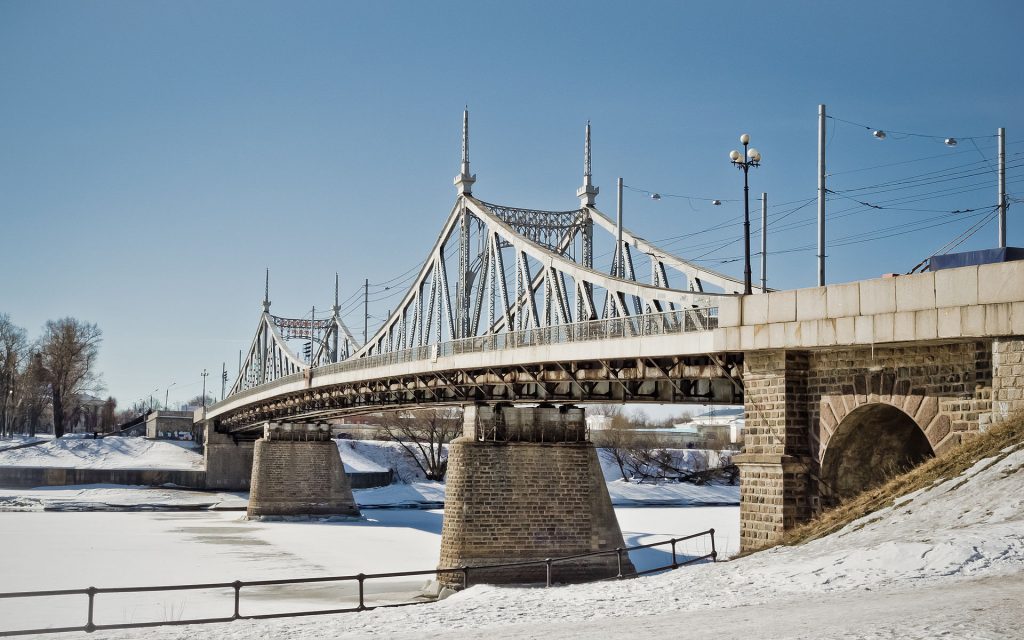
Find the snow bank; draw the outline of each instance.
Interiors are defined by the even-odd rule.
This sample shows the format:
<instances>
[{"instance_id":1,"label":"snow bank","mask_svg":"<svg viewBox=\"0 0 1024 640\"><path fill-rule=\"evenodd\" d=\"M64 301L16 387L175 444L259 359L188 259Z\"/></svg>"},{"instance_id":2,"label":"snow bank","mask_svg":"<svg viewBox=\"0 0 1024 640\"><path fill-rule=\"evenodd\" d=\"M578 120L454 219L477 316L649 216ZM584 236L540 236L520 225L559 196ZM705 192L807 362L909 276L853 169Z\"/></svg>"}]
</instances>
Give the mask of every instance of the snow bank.
<instances>
[{"instance_id":1,"label":"snow bank","mask_svg":"<svg viewBox=\"0 0 1024 640\"><path fill-rule=\"evenodd\" d=\"M411 458L400 443L392 441L368 440L338 440L338 448L347 471L352 459L353 470L364 471L385 471L389 469L394 470L396 482L409 483L426 480L425 474ZM444 456L447 456L447 444L443 448ZM410 443L409 447L416 448L415 443Z\"/></svg>"},{"instance_id":2,"label":"snow bank","mask_svg":"<svg viewBox=\"0 0 1024 640\"><path fill-rule=\"evenodd\" d=\"M29 436L20 434L2 438L0 438L0 451L11 448L17 448L23 446L54 439L52 435Z\"/></svg>"},{"instance_id":3,"label":"snow bank","mask_svg":"<svg viewBox=\"0 0 1024 640\"><path fill-rule=\"evenodd\" d=\"M134 437L112 436L100 439L84 438L61 438L36 446L0 452L0 466L15 466L112 469L175 469L200 470L204 468L203 457L191 442L152 440Z\"/></svg>"}]
</instances>

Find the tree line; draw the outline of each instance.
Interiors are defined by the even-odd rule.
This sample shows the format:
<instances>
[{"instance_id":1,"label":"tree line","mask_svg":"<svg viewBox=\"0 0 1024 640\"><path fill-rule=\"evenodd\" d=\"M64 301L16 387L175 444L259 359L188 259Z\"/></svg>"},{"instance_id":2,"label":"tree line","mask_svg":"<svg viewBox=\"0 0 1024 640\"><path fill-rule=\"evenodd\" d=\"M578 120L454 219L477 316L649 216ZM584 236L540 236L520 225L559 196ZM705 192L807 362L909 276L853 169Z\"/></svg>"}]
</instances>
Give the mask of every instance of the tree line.
<instances>
[{"instance_id":1,"label":"tree line","mask_svg":"<svg viewBox=\"0 0 1024 640\"><path fill-rule=\"evenodd\" d=\"M0 314L0 437L8 437L17 433L34 435L45 427L52 426L55 437L62 437L67 430L83 423L86 431L109 431L117 422L116 401L110 396L104 401L88 400L102 392L103 386L96 364L102 333L97 325L69 317L46 322L40 336L30 341L26 330L12 323L7 314Z\"/></svg>"}]
</instances>

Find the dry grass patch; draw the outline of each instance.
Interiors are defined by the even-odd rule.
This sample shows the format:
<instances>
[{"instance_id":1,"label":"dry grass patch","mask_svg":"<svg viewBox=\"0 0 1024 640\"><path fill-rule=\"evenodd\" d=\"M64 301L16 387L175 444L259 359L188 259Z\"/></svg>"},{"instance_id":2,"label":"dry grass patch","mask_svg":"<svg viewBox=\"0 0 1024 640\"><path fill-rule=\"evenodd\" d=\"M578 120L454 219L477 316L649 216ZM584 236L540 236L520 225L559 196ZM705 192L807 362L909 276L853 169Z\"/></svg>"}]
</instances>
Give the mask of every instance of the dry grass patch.
<instances>
[{"instance_id":1,"label":"dry grass patch","mask_svg":"<svg viewBox=\"0 0 1024 640\"><path fill-rule=\"evenodd\" d=\"M981 460L988 458L1002 459L1008 454L1002 450L1024 446L1024 412L1020 412L984 433L973 435L961 444L905 473L893 477L880 486L866 491L838 506L823 513L817 518L786 533L781 545L798 545L834 533L848 524L879 510L893 505L897 499L909 493L935 486L937 481L956 478Z\"/></svg>"}]
</instances>

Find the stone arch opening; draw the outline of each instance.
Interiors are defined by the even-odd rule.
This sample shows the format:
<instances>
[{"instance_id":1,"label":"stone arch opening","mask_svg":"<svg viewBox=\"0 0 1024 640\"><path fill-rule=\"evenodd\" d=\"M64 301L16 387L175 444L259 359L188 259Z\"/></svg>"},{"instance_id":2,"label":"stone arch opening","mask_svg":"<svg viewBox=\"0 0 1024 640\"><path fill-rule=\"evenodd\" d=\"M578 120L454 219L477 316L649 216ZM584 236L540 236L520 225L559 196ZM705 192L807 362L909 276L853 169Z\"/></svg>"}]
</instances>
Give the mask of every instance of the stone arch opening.
<instances>
[{"instance_id":1,"label":"stone arch opening","mask_svg":"<svg viewBox=\"0 0 1024 640\"><path fill-rule=\"evenodd\" d=\"M832 506L882 482L894 475L917 465L934 455L934 451L925 433L911 417L896 407L881 403L860 406L843 418L828 442L821 463L821 489L822 499L826 506Z\"/></svg>"}]
</instances>

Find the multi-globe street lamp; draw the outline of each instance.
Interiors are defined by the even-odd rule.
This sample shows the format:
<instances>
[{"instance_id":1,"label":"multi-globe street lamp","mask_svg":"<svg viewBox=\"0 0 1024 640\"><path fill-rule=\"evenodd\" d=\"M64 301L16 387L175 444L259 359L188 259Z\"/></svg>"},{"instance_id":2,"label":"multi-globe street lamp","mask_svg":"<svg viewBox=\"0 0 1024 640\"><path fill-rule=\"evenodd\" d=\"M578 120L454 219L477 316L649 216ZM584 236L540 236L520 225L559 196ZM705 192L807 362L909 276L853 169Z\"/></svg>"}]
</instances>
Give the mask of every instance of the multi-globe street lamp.
<instances>
[{"instance_id":1,"label":"multi-globe street lamp","mask_svg":"<svg viewBox=\"0 0 1024 640\"><path fill-rule=\"evenodd\" d=\"M750 229L749 206L749 193L748 176L749 168L759 166L761 159L760 153L753 147L748 148L750 136L745 133L739 137L744 150L742 154L737 150L732 150L729 155L731 161L737 168L742 169L744 176L744 294L749 296L752 292L752 281L750 259Z\"/></svg>"}]
</instances>

